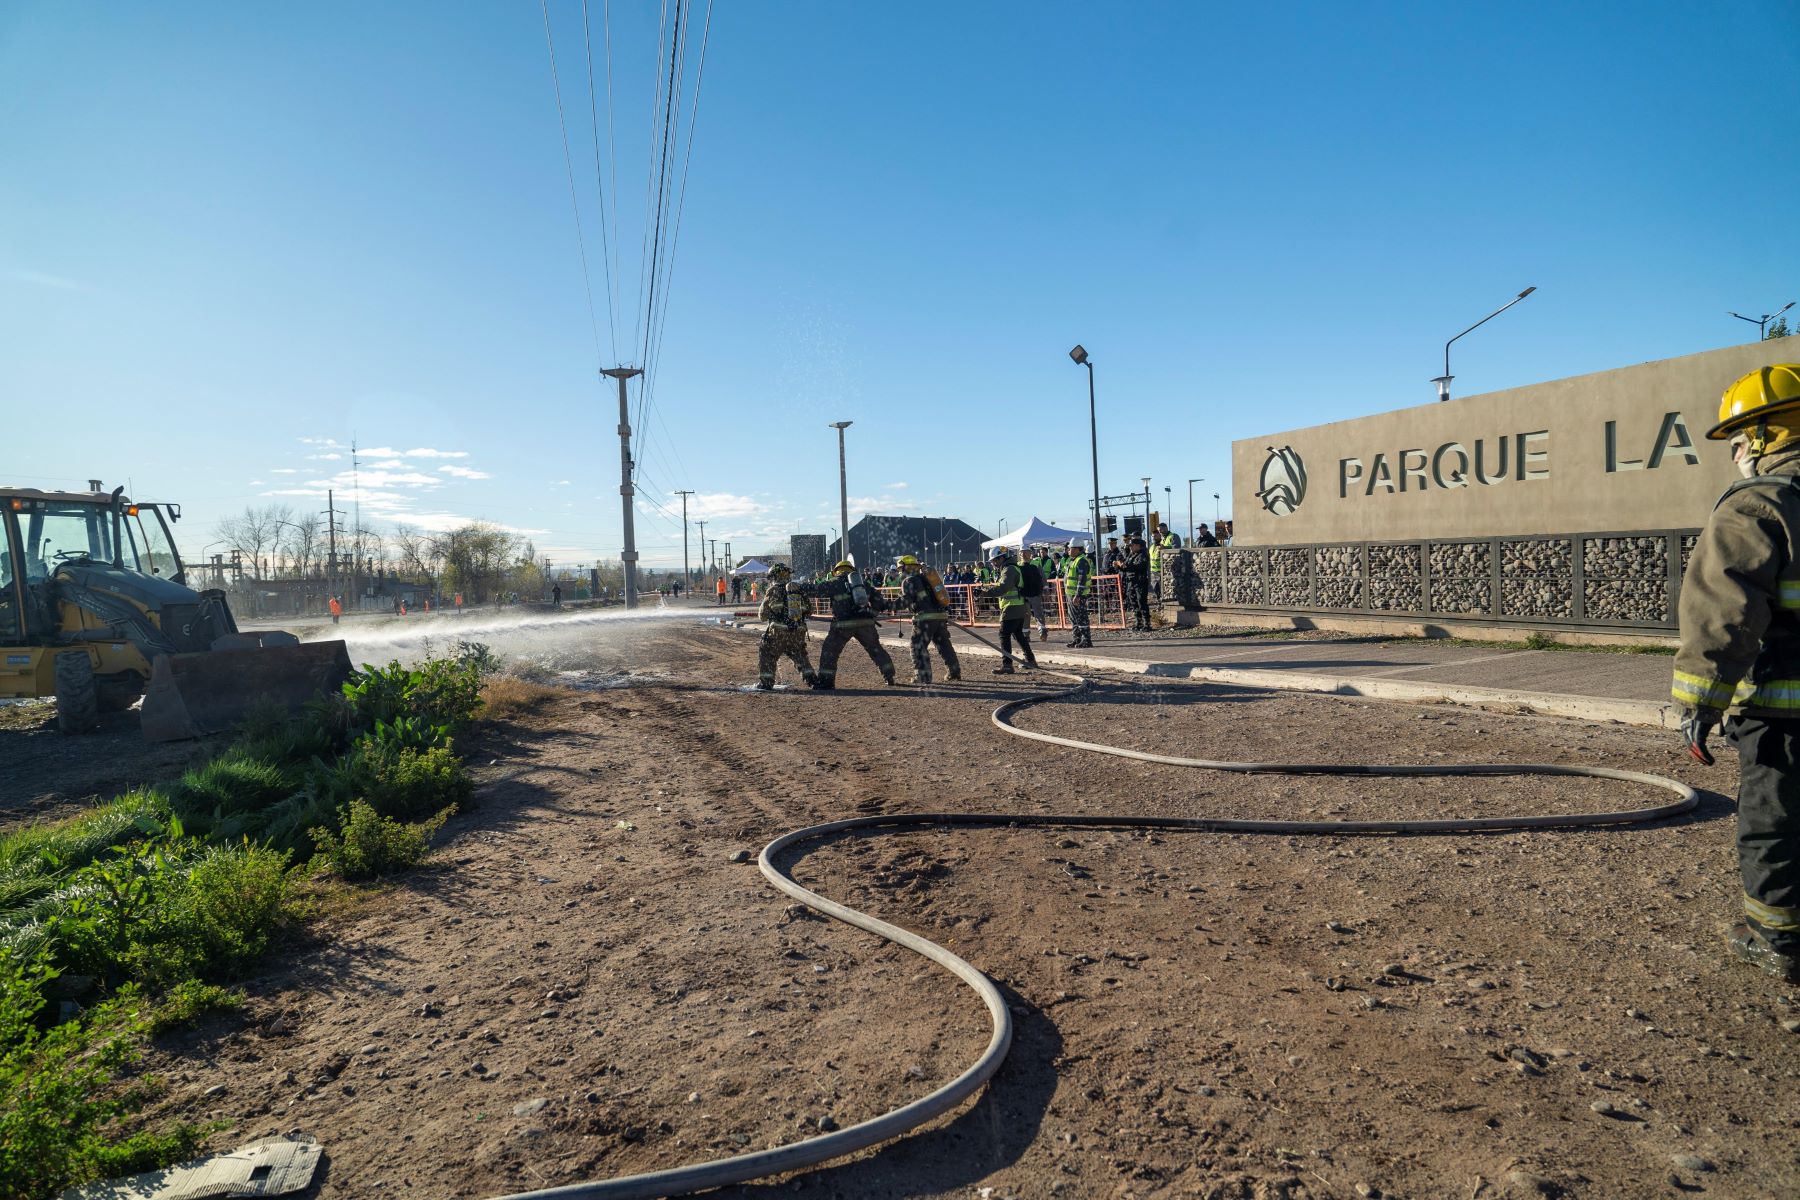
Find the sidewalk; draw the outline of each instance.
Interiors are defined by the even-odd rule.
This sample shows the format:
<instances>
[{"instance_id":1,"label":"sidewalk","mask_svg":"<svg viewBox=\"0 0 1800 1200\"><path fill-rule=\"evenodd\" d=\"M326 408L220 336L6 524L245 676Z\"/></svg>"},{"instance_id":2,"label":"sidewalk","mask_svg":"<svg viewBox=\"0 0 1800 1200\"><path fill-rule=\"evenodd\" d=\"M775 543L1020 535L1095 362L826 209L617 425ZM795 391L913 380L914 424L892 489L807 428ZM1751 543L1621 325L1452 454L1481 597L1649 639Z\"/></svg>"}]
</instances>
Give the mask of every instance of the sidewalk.
<instances>
[{"instance_id":1,"label":"sidewalk","mask_svg":"<svg viewBox=\"0 0 1800 1200\"><path fill-rule=\"evenodd\" d=\"M1047 645L1033 642L1040 663L1076 669L1098 669L1170 679L1349 695L1412 702L1440 702L1673 729L1680 721L1669 695L1672 656L1567 649L1533 650L1506 646L1351 636L1277 640L1262 636L1142 636L1102 634L1093 649L1065 649L1066 632L1053 631ZM888 621L881 628L882 641L902 648L895 661L907 670L910 622ZM958 648L976 656L995 657L995 653L953 625ZM997 644L997 630L982 629L981 636Z\"/></svg>"}]
</instances>

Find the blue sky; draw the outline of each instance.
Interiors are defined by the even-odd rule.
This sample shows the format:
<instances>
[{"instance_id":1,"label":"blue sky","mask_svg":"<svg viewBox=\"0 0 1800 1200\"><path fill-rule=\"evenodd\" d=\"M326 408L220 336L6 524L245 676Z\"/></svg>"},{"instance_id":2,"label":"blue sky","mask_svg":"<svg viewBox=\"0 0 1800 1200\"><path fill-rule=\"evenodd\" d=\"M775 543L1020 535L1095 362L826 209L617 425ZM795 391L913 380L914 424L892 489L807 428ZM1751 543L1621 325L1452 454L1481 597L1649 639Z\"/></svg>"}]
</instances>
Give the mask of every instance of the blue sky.
<instances>
[{"instance_id":1,"label":"blue sky","mask_svg":"<svg viewBox=\"0 0 1800 1200\"><path fill-rule=\"evenodd\" d=\"M1133 5L737 3L715 8L640 468L639 538L646 563L680 563L679 487L739 555L837 525L835 420L848 418L851 512L956 515L992 532L1000 518L1081 521L1089 484L1086 380L1066 352L1081 341L1097 364L1102 490L1173 486L1179 527L1192 475L1203 520L1226 483L1231 439L1430 401L1445 339L1530 285L1539 292L1456 347L1458 395L1716 348L1756 336L1725 310L1764 312L1800 295L1799 8L1790 3ZM579 3L549 3L596 309L590 326L540 8L533 4L124 5L14 0L0 9L0 479L45 487L98 478L187 504L182 543L191 554L219 517L272 499L320 510L327 485L346 498L349 442L365 448L363 520L439 527L479 517L525 531L560 563L618 554L616 398L594 374L601 362L635 361L660 5L590 0L603 163L607 164L605 50L611 44L615 164L601 170L621 298L610 320ZM693 100L704 7L695 7L681 117Z\"/></svg>"}]
</instances>

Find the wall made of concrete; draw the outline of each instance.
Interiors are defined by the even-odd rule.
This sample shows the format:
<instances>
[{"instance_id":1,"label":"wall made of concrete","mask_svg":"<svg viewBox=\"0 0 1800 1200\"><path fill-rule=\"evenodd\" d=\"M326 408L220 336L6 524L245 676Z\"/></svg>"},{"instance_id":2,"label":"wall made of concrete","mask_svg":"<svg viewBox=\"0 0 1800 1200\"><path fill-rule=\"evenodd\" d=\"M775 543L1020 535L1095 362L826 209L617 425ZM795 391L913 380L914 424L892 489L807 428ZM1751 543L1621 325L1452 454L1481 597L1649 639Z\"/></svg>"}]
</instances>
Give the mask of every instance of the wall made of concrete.
<instances>
[{"instance_id":1,"label":"wall made of concrete","mask_svg":"<svg viewBox=\"0 0 1800 1200\"><path fill-rule=\"evenodd\" d=\"M1238 441L1233 444L1234 547L1563 533L1581 530L1665 530L1698 527L1735 473L1724 442L1707 442L1722 391L1742 374L1773 362L1800 361L1800 336L1772 340Z\"/></svg>"}]
</instances>

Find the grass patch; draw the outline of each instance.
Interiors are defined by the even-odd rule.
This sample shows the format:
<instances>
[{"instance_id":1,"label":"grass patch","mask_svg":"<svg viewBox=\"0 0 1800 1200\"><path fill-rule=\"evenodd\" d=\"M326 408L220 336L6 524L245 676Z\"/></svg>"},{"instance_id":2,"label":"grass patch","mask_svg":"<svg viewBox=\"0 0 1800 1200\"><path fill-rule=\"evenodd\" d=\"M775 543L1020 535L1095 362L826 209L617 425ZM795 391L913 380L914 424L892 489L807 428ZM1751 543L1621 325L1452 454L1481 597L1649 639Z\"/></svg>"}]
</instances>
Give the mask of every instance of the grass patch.
<instances>
[{"instance_id":1,"label":"grass patch","mask_svg":"<svg viewBox=\"0 0 1800 1200\"><path fill-rule=\"evenodd\" d=\"M56 716L55 701L29 700L0 706L0 731L30 732L48 728L54 723Z\"/></svg>"},{"instance_id":2,"label":"grass patch","mask_svg":"<svg viewBox=\"0 0 1800 1200\"><path fill-rule=\"evenodd\" d=\"M483 712L487 720L508 721L532 714L563 693L558 689L535 682L511 676L496 676L486 681L482 688Z\"/></svg>"},{"instance_id":3,"label":"grass patch","mask_svg":"<svg viewBox=\"0 0 1800 1200\"><path fill-rule=\"evenodd\" d=\"M173 988L151 1012L146 1023L146 1036L154 1037L174 1029L191 1025L209 1013L238 1011L244 1007L246 997L240 992L217 985L188 980Z\"/></svg>"}]
</instances>

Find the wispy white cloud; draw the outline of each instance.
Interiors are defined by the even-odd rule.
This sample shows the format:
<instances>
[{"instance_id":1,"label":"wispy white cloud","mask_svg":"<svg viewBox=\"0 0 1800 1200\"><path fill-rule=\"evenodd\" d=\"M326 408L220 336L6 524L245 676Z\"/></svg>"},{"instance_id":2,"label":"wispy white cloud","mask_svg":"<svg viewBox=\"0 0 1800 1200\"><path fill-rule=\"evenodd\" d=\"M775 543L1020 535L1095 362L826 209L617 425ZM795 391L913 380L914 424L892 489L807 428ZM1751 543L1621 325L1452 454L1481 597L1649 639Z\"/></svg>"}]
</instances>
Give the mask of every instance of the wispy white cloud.
<instances>
[{"instance_id":1,"label":"wispy white cloud","mask_svg":"<svg viewBox=\"0 0 1800 1200\"><path fill-rule=\"evenodd\" d=\"M265 482L261 480L252 480L245 486L256 487L266 486Z\"/></svg>"},{"instance_id":2,"label":"wispy white cloud","mask_svg":"<svg viewBox=\"0 0 1800 1200\"><path fill-rule=\"evenodd\" d=\"M743 517L758 515L769 511L769 506L752 497L727 493L696 492L689 500L688 511L690 519L705 519Z\"/></svg>"},{"instance_id":3,"label":"wispy white cloud","mask_svg":"<svg viewBox=\"0 0 1800 1200\"><path fill-rule=\"evenodd\" d=\"M450 451L428 448L413 448L400 453L403 457L414 458L465 458L469 456L468 452L460 451Z\"/></svg>"},{"instance_id":4,"label":"wispy white cloud","mask_svg":"<svg viewBox=\"0 0 1800 1200\"><path fill-rule=\"evenodd\" d=\"M489 473L479 470L456 465L444 465L437 468L438 472L461 479L476 480L492 478Z\"/></svg>"},{"instance_id":5,"label":"wispy white cloud","mask_svg":"<svg viewBox=\"0 0 1800 1200\"><path fill-rule=\"evenodd\" d=\"M59 290L77 292L89 292L94 290L92 286L80 281L44 272L24 269L15 269L7 272L7 277L16 281Z\"/></svg>"},{"instance_id":6,"label":"wispy white cloud","mask_svg":"<svg viewBox=\"0 0 1800 1200\"><path fill-rule=\"evenodd\" d=\"M906 481L890 483L882 485L885 489L891 491L907 489L909 485Z\"/></svg>"},{"instance_id":7,"label":"wispy white cloud","mask_svg":"<svg viewBox=\"0 0 1800 1200\"><path fill-rule=\"evenodd\" d=\"M334 461L343 459L343 455L336 452L329 452L327 453L316 454L305 456L310 460Z\"/></svg>"},{"instance_id":8,"label":"wispy white cloud","mask_svg":"<svg viewBox=\"0 0 1800 1200\"><path fill-rule=\"evenodd\" d=\"M274 468L270 473L285 475L300 473L297 468Z\"/></svg>"}]
</instances>

